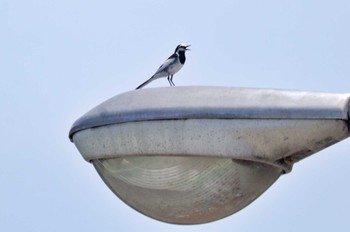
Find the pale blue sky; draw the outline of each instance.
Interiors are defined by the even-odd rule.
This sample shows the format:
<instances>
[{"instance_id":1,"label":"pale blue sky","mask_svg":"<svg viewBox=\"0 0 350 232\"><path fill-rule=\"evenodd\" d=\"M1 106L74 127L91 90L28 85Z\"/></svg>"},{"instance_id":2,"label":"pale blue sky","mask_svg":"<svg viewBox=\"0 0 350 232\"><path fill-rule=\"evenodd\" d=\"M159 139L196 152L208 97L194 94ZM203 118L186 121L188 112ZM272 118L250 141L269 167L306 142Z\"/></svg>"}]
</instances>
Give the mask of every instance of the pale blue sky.
<instances>
[{"instance_id":1,"label":"pale blue sky","mask_svg":"<svg viewBox=\"0 0 350 232\"><path fill-rule=\"evenodd\" d=\"M186 66L173 78L177 86L195 85L270 88L350 93L350 0L340 0L234 1L131 1L78 1L0 0L0 102L1 152L2 164L0 170L0 231L88 231L347 231L350 226L350 185L350 139L341 142L295 165L291 173L283 176L259 198L243 210L225 219L208 224L193 226L179 226L159 222L144 216L127 206L110 191L97 174L92 165L84 161L73 144L68 140L68 131L75 120L94 106L113 96L133 89L152 75L159 66L173 51L178 43L192 44L192 51L188 52ZM154 82L147 87L169 86L165 78Z\"/></svg>"}]
</instances>

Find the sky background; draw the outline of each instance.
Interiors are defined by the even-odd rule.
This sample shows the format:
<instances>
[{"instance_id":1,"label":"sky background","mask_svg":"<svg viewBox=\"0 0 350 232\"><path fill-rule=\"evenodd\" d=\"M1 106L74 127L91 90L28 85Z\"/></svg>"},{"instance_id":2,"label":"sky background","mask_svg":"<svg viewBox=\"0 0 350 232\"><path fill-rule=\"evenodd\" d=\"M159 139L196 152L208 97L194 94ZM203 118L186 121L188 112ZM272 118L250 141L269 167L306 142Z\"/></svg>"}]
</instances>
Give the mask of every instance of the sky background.
<instances>
[{"instance_id":1,"label":"sky background","mask_svg":"<svg viewBox=\"0 0 350 232\"><path fill-rule=\"evenodd\" d=\"M186 65L173 79L177 86L222 86L270 88L341 93L350 93L350 0L321 0L251 1L247 0L213 1L88 1L0 0L0 137L1 141L0 194L0 231L51 231L292 231L347 231L350 226L350 170L350 138L296 164L291 173L283 176L259 198L247 207L230 217L207 224L191 226L172 225L151 219L128 207L112 193L99 177L92 165L85 161L68 138L68 132L73 122L93 107L112 96L132 90L152 75L179 43L192 44L192 50L187 53ZM168 86L167 79L158 79L146 88Z\"/></svg>"}]
</instances>

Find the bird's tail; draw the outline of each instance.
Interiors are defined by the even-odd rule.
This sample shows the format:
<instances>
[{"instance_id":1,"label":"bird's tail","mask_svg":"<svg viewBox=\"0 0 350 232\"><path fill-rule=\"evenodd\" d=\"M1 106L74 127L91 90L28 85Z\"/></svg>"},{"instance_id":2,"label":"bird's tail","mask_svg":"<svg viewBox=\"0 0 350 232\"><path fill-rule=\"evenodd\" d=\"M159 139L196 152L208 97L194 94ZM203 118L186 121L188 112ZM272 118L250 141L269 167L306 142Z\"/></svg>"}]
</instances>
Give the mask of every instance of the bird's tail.
<instances>
[{"instance_id":1,"label":"bird's tail","mask_svg":"<svg viewBox=\"0 0 350 232\"><path fill-rule=\"evenodd\" d=\"M140 89L144 87L144 86L148 84L154 80L153 76L154 77L153 75L151 78L146 81L136 88L136 89Z\"/></svg>"}]
</instances>

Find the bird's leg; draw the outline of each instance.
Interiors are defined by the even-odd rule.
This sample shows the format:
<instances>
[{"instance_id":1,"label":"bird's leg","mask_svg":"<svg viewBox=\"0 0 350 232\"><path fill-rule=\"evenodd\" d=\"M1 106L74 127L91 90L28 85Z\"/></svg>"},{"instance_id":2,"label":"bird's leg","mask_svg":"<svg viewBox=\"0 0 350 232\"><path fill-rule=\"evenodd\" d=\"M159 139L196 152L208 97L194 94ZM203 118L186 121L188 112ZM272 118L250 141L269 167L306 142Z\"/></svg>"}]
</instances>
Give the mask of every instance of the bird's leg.
<instances>
[{"instance_id":1,"label":"bird's leg","mask_svg":"<svg viewBox=\"0 0 350 232\"><path fill-rule=\"evenodd\" d=\"M172 83L170 77L172 76L168 75L167 79L170 84L171 87L172 85Z\"/></svg>"},{"instance_id":2,"label":"bird's leg","mask_svg":"<svg viewBox=\"0 0 350 232\"><path fill-rule=\"evenodd\" d=\"M173 79L173 75L171 75L170 80L173 86L175 86L175 85L172 79Z\"/></svg>"}]
</instances>

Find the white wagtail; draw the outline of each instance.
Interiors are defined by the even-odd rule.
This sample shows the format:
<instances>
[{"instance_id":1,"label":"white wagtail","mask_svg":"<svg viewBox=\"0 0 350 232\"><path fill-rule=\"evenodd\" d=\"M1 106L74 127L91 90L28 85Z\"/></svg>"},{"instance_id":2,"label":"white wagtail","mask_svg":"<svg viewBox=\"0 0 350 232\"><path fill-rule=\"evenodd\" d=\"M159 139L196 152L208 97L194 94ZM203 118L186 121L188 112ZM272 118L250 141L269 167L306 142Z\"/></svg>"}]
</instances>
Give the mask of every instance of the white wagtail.
<instances>
[{"instance_id":1,"label":"white wagtail","mask_svg":"<svg viewBox=\"0 0 350 232\"><path fill-rule=\"evenodd\" d=\"M191 50L187 48L191 45L188 45L181 44L176 47L174 54L173 54L163 63L152 77L136 88L137 89L139 89L143 87L154 80L163 77L167 77L168 80L170 84L170 86L175 86L175 85L172 80L173 77L175 73L176 73L181 69L184 64L186 59L185 54L186 50Z\"/></svg>"}]
</instances>

